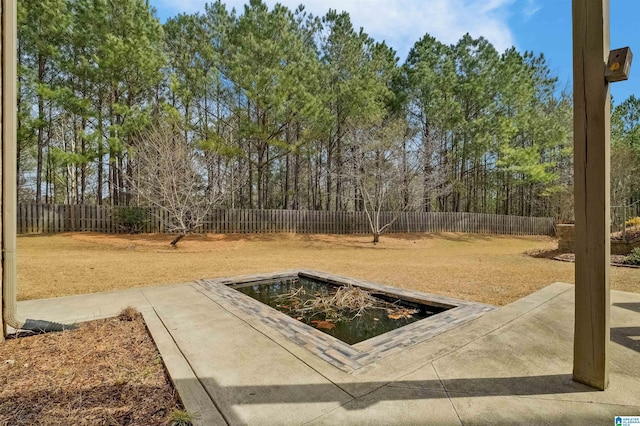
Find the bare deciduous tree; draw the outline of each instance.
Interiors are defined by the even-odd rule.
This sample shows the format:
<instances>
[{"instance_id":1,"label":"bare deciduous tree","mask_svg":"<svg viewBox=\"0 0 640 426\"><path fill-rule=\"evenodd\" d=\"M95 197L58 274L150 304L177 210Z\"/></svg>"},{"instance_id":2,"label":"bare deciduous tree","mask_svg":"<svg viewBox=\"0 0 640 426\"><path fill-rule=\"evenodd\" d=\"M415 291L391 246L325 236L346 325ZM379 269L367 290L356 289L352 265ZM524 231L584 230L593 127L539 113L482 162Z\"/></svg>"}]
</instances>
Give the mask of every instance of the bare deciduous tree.
<instances>
[{"instance_id":1,"label":"bare deciduous tree","mask_svg":"<svg viewBox=\"0 0 640 426\"><path fill-rule=\"evenodd\" d=\"M386 120L379 124L366 128L359 126L354 126L351 131L354 144L349 167L346 167L349 179L353 184L360 199L354 201L361 206L367 217L373 238L373 243L378 243L380 236L386 232L406 209L410 207L406 202L406 191L415 176L415 165L409 164L403 160L402 145L398 141L407 136L407 123L403 120ZM382 211L393 212L390 216L384 217Z\"/></svg>"},{"instance_id":2,"label":"bare deciduous tree","mask_svg":"<svg viewBox=\"0 0 640 426\"><path fill-rule=\"evenodd\" d=\"M630 146L623 144L614 144L611 148L611 201L612 205L618 205L627 204L637 193L637 189L640 185L640 156L637 150Z\"/></svg>"},{"instance_id":3,"label":"bare deciduous tree","mask_svg":"<svg viewBox=\"0 0 640 426\"><path fill-rule=\"evenodd\" d=\"M221 193L207 187L202 170L202 154L185 143L181 129L176 125L163 122L141 133L134 154L134 171L129 183L139 204L157 207L168 216L167 231L178 234L170 243L174 248L179 241L187 235L196 232L202 225L209 213L220 204L222 198Z\"/></svg>"}]
</instances>

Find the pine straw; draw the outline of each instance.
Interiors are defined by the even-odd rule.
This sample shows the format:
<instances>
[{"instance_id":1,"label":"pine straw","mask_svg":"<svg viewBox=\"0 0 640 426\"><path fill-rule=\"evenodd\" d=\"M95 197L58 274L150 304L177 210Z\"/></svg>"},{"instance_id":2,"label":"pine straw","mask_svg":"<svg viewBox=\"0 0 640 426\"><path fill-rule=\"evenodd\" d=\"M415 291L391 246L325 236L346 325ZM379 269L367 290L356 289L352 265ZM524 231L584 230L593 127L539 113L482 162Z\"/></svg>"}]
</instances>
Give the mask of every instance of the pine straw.
<instances>
[{"instance_id":1,"label":"pine straw","mask_svg":"<svg viewBox=\"0 0 640 426\"><path fill-rule=\"evenodd\" d=\"M120 317L83 323L77 330L8 339L0 347L0 424L21 425L150 425L169 424L171 412L181 408L179 400L167 376L160 356L148 332L140 314L128 311Z\"/></svg>"}]
</instances>

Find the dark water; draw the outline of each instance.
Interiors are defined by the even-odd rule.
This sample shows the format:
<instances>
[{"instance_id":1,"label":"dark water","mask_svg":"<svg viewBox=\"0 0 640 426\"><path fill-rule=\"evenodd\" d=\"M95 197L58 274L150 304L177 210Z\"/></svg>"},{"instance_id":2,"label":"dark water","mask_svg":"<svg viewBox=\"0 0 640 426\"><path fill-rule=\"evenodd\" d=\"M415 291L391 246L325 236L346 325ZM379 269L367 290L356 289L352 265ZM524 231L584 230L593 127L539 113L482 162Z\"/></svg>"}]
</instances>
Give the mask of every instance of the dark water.
<instances>
[{"instance_id":1,"label":"dark water","mask_svg":"<svg viewBox=\"0 0 640 426\"><path fill-rule=\"evenodd\" d=\"M302 302L312 298L319 294L334 294L339 287L328 283L304 278L292 280L285 280L254 284L240 284L231 287L292 317L297 319L348 344L354 344L444 311L448 308L437 307L405 301L401 301L398 305L405 308L420 310L409 318L390 319L385 309L369 309L363 315L344 321L335 322L335 327L331 329L318 328L318 322L327 320L324 313L300 316L294 310L291 306L276 300L277 296L288 293L301 287L303 288L299 295ZM382 300L393 303L399 300L378 294L372 294Z\"/></svg>"}]
</instances>

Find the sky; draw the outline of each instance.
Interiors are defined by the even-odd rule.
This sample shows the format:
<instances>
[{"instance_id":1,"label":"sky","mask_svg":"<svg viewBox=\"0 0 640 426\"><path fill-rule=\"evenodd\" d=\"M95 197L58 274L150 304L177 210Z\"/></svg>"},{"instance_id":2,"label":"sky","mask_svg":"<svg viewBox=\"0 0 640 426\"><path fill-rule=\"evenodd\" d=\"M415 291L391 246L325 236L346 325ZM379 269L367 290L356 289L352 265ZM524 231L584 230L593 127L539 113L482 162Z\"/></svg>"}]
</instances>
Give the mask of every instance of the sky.
<instances>
[{"instance_id":1,"label":"sky","mask_svg":"<svg viewBox=\"0 0 640 426\"><path fill-rule=\"evenodd\" d=\"M427 32L443 43L454 44L467 32L476 37L484 36L501 52L514 45L520 51L543 53L552 72L559 78L561 87L572 88L571 0L279 0L281 4L293 9L303 3L307 11L322 17L330 9L349 12L355 28L363 27L365 32L377 41L384 41L396 50L401 64L405 60L410 48ZM611 49L629 46L636 56L640 57L640 0L611 0ZM162 22L176 14L202 11L207 0L150 0ZM636 59L629 80L612 84L610 89L616 105L631 95L640 96L640 59ZM243 10L244 0L226 0L226 4L229 9ZM272 0L263 0L271 7L277 2Z\"/></svg>"}]
</instances>

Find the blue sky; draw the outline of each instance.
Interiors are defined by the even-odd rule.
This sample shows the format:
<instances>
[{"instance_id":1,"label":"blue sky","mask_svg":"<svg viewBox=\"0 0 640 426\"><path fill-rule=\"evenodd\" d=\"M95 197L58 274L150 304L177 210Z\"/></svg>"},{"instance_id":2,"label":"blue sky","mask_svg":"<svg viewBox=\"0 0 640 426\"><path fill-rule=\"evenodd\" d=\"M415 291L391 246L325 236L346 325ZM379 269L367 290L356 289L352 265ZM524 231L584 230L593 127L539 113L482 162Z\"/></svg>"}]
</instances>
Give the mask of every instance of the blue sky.
<instances>
[{"instance_id":1,"label":"blue sky","mask_svg":"<svg viewBox=\"0 0 640 426\"><path fill-rule=\"evenodd\" d=\"M572 63L571 22L571 0L302 0L280 0L279 2L292 9L302 2L312 14L323 16L329 8L348 11L355 27L363 27L368 34L378 41L384 40L397 51L402 63L413 44L427 32L446 43L455 43L464 33L469 32L473 37L483 36L491 41L500 52L514 44L520 51L529 50L544 54L553 73L559 77L562 85L571 88ZM637 57L629 81L612 84L611 91L617 104L632 94L640 97L640 19L640 0L611 0L611 49L629 46ZM203 10L207 0L150 0L162 21L181 12L190 13ZM227 6L241 11L245 0L227 0ZM265 0L271 6L277 2L271 0Z\"/></svg>"}]
</instances>

